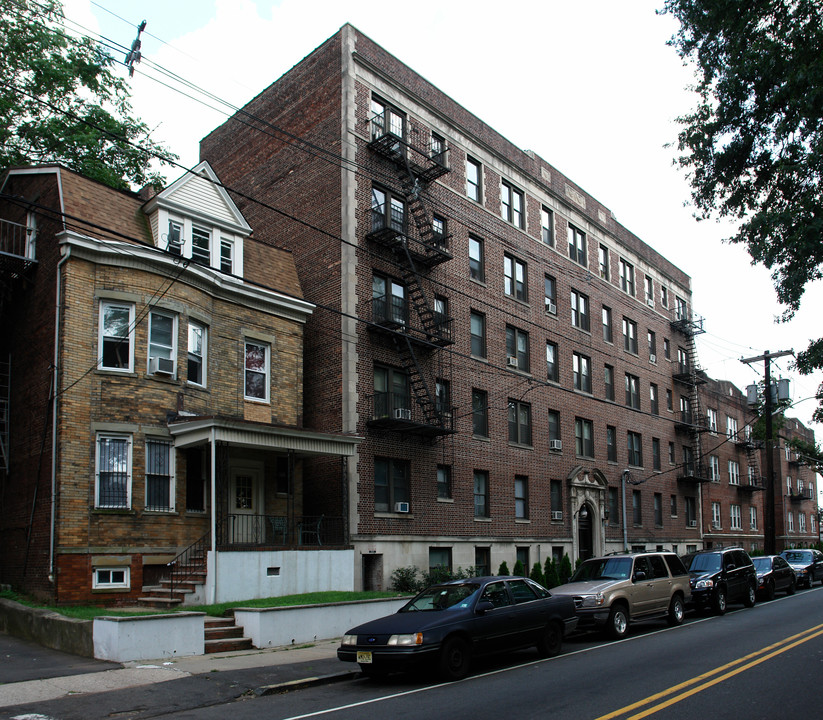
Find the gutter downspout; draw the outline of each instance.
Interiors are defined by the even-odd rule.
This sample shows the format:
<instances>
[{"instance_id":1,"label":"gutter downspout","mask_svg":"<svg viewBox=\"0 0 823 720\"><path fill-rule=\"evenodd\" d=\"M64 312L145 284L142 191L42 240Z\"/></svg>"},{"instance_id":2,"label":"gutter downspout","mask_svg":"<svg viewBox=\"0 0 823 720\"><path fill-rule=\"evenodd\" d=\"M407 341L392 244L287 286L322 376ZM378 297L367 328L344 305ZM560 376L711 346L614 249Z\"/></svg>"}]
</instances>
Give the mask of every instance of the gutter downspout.
<instances>
[{"instance_id":1,"label":"gutter downspout","mask_svg":"<svg viewBox=\"0 0 823 720\"><path fill-rule=\"evenodd\" d=\"M621 474L622 506L622 518L623 540L623 546L624 552L628 552L627 514L626 509L626 485L627 481L630 477L630 470L624 470Z\"/></svg>"},{"instance_id":2,"label":"gutter downspout","mask_svg":"<svg viewBox=\"0 0 823 720\"><path fill-rule=\"evenodd\" d=\"M211 584L211 593L210 604L216 604L218 571L218 558L216 550L216 442L216 432L214 427L212 427L210 444L211 448L211 469L210 473L211 505L211 526L210 530L211 540L211 549L213 561L214 578Z\"/></svg>"}]
</instances>

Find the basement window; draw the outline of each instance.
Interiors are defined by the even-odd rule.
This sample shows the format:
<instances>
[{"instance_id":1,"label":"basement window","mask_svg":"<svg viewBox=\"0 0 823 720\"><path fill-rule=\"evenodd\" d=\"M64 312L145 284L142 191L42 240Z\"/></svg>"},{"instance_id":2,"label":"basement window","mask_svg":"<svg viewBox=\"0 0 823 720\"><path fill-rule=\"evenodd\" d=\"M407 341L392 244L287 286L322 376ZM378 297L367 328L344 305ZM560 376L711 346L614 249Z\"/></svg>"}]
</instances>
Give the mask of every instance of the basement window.
<instances>
[{"instance_id":1,"label":"basement window","mask_svg":"<svg viewBox=\"0 0 823 720\"><path fill-rule=\"evenodd\" d=\"M96 567L93 572L93 589L115 589L130 588L130 568L126 567Z\"/></svg>"}]
</instances>

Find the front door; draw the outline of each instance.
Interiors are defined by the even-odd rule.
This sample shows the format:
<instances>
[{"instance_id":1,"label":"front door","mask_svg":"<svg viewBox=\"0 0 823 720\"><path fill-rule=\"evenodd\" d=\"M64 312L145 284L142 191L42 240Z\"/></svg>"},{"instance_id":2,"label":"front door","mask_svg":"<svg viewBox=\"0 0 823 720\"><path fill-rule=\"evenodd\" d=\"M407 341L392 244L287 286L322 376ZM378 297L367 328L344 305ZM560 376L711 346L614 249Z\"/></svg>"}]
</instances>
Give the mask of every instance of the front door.
<instances>
[{"instance_id":1,"label":"front door","mask_svg":"<svg viewBox=\"0 0 823 720\"><path fill-rule=\"evenodd\" d=\"M229 502L229 541L233 543L261 543L265 541L265 516L263 512L262 471L260 467L253 465L233 466L230 475Z\"/></svg>"},{"instance_id":2,"label":"front door","mask_svg":"<svg viewBox=\"0 0 823 720\"><path fill-rule=\"evenodd\" d=\"M578 514L578 528L579 558L583 561L594 556L593 530L592 517L593 513L589 505L585 503Z\"/></svg>"}]
</instances>

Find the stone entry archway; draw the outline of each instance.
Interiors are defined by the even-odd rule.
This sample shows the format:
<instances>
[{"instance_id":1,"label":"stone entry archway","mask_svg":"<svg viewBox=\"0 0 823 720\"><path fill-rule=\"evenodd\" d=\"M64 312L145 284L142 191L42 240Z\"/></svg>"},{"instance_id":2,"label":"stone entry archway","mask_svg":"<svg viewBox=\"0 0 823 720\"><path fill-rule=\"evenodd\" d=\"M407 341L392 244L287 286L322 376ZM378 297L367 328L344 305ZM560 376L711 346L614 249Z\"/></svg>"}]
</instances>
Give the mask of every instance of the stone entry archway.
<instances>
[{"instance_id":1,"label":"stone entry archway","mask_svg":"<svg viewBox=\"0 0 823 720\"><path fill-rule=\"evenodd\" d=\"M596 469L588 469L578 465L568 476L570 504L571 508L573 549L572 564L579 558L584 558L605 554L605 521L608 498L607 493L608 483L603 473Z\"/></svg>"}]
</instances>

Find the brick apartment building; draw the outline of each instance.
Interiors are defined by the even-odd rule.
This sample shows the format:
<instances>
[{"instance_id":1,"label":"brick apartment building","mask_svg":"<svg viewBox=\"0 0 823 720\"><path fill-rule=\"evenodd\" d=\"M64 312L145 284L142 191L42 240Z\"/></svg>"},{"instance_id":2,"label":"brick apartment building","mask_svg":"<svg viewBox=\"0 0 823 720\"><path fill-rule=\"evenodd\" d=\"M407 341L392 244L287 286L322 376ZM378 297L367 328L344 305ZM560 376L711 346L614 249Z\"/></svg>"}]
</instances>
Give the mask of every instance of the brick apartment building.
<instances>
[{"instance_id":1,"label":"brick apartment building","mask_svg":"<svg viewBox=\"0 0 823 720\"><path fill-rule=\"evenodd\" d=\"M630 547L692 549L727 539L762 548L762 493L737 480L757 458L746 443L723 439L731 429L708 430L706 401L716 417L732 418L741 433L748 420L741 393L727 383L707 384L694 350L702 322L693 315L690 277L617 222L610 210L533 152L522 151L352 26L346 25L201 142L201 156L214 166L262 241L291 250L307 296L319 308L306 323L304 404L306 423L328 432L352 433L365 438L343 475L312 463L305 480L312 513L333 512L340 492L346 495L357 588L387 587L395 567L447 565L496 572L500 562L520 559L527 568L552 556L578 557ZM705 462L736 472L733 483L710 483ZM721 527L711 525L714 502L721 504Z\"/></svg>"},{"instance_id":2,"label":"brick apartment building","mask_svg":"<svg viewBox=\"0 0 823 720\"><path fill-rule=\"evenodd\" d=\"M189 583L201 603L346 586L353 582L352 549L346 549L342 513L310 517L304 512L303 465L306 457L327 457L331 475L341 472L341 456L353 454L358 439L309 430L303 419L303 329L314 307L303 299L291 253L254 242L251 229L206 162L151 198L116 191L57 166L11 169L3 179L0 199L1 355L0 430L0 581L58 603L133 603L164 576L185 588L185 576L197 571L200 583ZM181 599L166 589L166 602Z\"/></svg>"}]
</instances>

